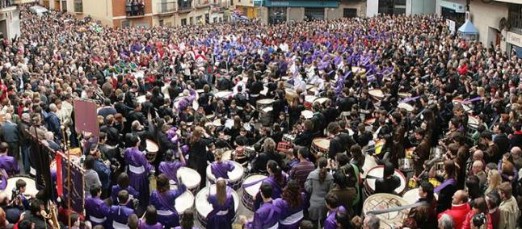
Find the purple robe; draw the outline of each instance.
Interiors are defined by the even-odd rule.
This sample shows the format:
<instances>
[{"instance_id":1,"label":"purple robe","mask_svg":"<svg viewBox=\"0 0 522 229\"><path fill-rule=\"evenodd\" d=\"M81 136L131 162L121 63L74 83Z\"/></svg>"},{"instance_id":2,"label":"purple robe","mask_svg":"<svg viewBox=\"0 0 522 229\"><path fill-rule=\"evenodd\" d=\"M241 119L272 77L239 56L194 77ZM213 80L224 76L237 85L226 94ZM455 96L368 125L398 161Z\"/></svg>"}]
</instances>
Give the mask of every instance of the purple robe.
<instances>
[{"instance_id":1,"label":"purple robe","mask_svg":"<svg viewBox=\"0 0 522 229\"><path fill-rule=\"evenodd\" d=\"M152 168L152 167L147 160L144 154L137 148L133 147L131 148L127 148L124 153L125 161L128 167L128 175L130 179L130 185L140 193L142 197L148 197L149 193L149 183L148 176ZM147 202L145 198L145 202Z\"/></svg>"},{"instance_id":2,"label":"purple robe","mask_svg":"<svg viewBox=\"0 0 522 229\"><path fill-rule=\"evenodd\" d=\"M438 193L437 194L441 192L441 190L450 185L456 185L456 183L455 179L452 178L444 180L444 182L442 183L434 189L434 193Z\"/></svg>"},{"instance_id":3,"label":"purple robe","mask_svg":"<svg viewBox=\"0 0 522 229\"><path fill-rule=\"evenodd\" d=\"M211 165L211 172L215 177L217 181L218 178L229 179L228 172L234 171L235 167L231 162L227 161L222 161L224 162L213 162Z\"/></svg>"},{"instance_id":4,"label":"purple robe","mask_svg":"<svg viewBox=\"0 0 522 229\"><path fill-rule=\"evenodd\" d=\"M327 217L324 223L324 229L337 229L336 214L341 211L342 212L346 212L346 209L342 206L340 206L336 209L332 210L328 212Z\"/></svg>"},{"instance_id":5,"label":"purple robe","mask_svg":"<svg viewBox=\"0 0 522 229\"><path fill-rule=\"evenodd\" d=\"M184 166L185 166L185 164L179 161L174 161L170 162L161 162L158 169L159 169L160 172L166 175L168 179L175 181L177 184L178 182L177 173L178 169Z\"/></svg>"},{"instance_id":6,"label":"purple robe","mask_svg":"<svg viewBox=\"0 0 522 229\"><path fill-rule=\"evenodd\" d=\"M254 217L252 222L247 223L244 228L251 229L277 229L279 225L278 221L279 221L281 214L281 209L280 209L271 202L266 202L268 203L263 203L259 209L254 213Z\"/></svg>"},{"instance_id":7,"label":"purple robe","mask_svg":"<svg viewBox=\"0 0 522 229\"><path fill-rule=\"evenodd\" d=\"M175 227L179 225L179 217L178 213L175 208L175 201L177 197L178 197L186 191L186 187L184 184L180 184L176 190L170 190L164 193L159 193L158 191L154 191L151 195L150 200L150 204L156 207L158 215L157 218L160 223L166 227L164 228L170 228Z\"/></svg>"},{"instance_id":8,"label":"purple robe","mask_svg":"<svg viewBox=\"0 0 522 229\"><path fill-rule=\"evenodd\" d=\"M132 186L128 186L127 188L123 188L118 185L114 185L113 187L112 185L111 198L113 202L113 203L118 204L117 196L118 196L119 191L124 190L128 191L129 195L129 200L136 199L134 198L139 198L139 192L135 190ZM132 208L134 207L132 201L129 201L129 202L126 206L130 208Z\"/></svg>"},{"instance_id":9,"label":"purple robe","mask_svg":"<svg viewBox=\"0 0 522 229\"><path fill-rule=\"evenodd\" d=\"M108 216L110 212L110 208L105 203L105 202L98 197L88 197L85 201L85 209L87 217L87 219L91 222L93 226L100 225L104 225L102 226L107 227L107 216Z\"/></svg>"},{"instance_id":10,"label":"purple robe","mask_svg":"<svg viewBox=\"0 0 522 229\"><path fill-rule=\"evenodd\" d=\"M270 198L275 199L280 198L284 187L285 187L287 182L286 180L286 176L283 175L283 185L280 185L276 180L274 176L271 176L263 180L263 183L266 183L272 186L272 197ZM256 197L254 207L254 209L258 209L259 207L262 203L263 202L261 197L260 192L259 192Z\"/></svg>"},{"instance_id":11,"label":"purple robe","mask_svg":"<svg viewBox=\"0 0 522 229\"><path fill-rule=\"evenodd\" d=\"M303 220L304 216L304 204L306 200L304 193L303 193L301 197L302 200L301 205L293 208L288 204L288 202L280 198L274 200L273 203L276 206L280 209L281 209L281 217L279 221L279 229L298 229L299 227L300 222Z\"/></svg>"},{"instance_id":12,"label":"purple robe","mask_svg":"<svg viewBox=\"0 0 522 229\"><path fill-rule=\"evenodd\" d=\"M110 208L109 219L110 219L109 228L118 229L126 229L128 228L127 224L129 216L133 214L134 214L134 210L125 206L118 205L114 205Z\"/></svg>"},{"instance_id":13,"label":"purple robe","mask_svg":"<svg viewBox=\"0 0 522 229\"><path fill-rule=\"evenodd\" d=\"M232 189L229 187L227 187L226 198L224 205L219 204L216 195L211 195L207 198L208 202L212 205L213 209L207 216L207 222L206 229L231 229L234 218L236 214L235 209L235 205L233 197L231 193Z\"/></svg>"},{"instance_id":14,"label":"purple robe","mask_svg":"<svg viewBox=\"0 0 522 229\"><path fill-rule=\"evenodd\" d=\"M159 222L154 225L152 225L146 224L145 220L144 219L140 219L138 229L163 229L163 225L160 223Z\"/></svg>"},{"instance_id":15,"label":"purple robe","mask_svg":"<svg viewBox=\"0 0 522 229\"><path fill-rule=\"evenodd\" d=\"M2 175L0 179L1 179L0 184L0 190L5 190L7 186L8 175L7 174L5 171L6 170L0 170L1 175Z\"/></svg>"},{"instance_id":16,"label":"purple robe","mask_svg":"<svg viewBox=\"0 0 522 229\"><path fill-rule=\"evenodd\" d=\"M19 167L17 162L14 157L5 155L1 155L0 158L0 169L4 169L7 173L8 175L12 175L20 173L19 172Z\"/></svg>"}]
</instances>

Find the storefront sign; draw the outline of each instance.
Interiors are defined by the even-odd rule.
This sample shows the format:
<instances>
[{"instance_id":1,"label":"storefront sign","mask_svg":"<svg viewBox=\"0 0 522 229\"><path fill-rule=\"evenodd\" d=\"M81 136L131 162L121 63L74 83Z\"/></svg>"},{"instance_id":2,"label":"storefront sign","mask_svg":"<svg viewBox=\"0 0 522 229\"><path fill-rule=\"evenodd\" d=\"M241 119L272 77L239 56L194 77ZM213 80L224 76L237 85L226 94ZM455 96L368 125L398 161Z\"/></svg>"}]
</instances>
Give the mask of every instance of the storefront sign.
<instances>
[{"instance_id":1,"label":"storefront sign","mask_svg":"<svg viewBox=\"0 0 522 229\"><path fill-rule=\"evenodd\" d=\"M276 1L266 0L263 4L263 6L270 7L296 7L315 8L335 8L339 7L339 1Z\"/></svg>"},{"instance_id":2,"label":"storefront sign","mask_svg":"<svg viewBox=\"0 0 522 229\"><path fill-rule=\"evenodd\" d=\"M506 38L506 42L514 45L520 47L522 47L522 35L515 33L511 32L507 32Z\"/></svg>"}]
</instances>

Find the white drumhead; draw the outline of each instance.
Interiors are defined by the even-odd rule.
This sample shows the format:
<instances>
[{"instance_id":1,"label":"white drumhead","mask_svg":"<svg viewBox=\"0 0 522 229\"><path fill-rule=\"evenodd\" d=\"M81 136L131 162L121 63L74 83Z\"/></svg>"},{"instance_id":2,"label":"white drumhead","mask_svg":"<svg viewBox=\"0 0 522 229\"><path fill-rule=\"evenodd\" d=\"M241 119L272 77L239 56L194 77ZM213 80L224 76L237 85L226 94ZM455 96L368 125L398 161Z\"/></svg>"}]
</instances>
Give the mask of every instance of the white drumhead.
<instances>
[{"instance_id":1,"label":"white drumhead","mask_svg":"<svg viewBox=\"0 0 522 229\"><path fill-rule=\"evenodd\" d=\"M404 193L403 198L404 199L410 204L412 204L416 203L419 198L419 188L414 188L416 189L412 189Z\"/></svg>"},{"instance_id":2,"label":"white drumhead","mask_svg":"<svg viewBox=\"0 0 522 229\"><path fill-rule=\"evenodd\" d=\"M258 100L257 103L260 105L269 105L273 103L275 101L272 99L260 99L262 100Z\"/></svg>"},{"instance_id":3,"label":"white drumhead","mask_svg":"<svg viewBox=\"0 0 522 229\"><path fill-rule=\"evenodd\" d=\"M147 96L144 95L136 97L136 101L139 103L144 103L146 101L146 97Z\"/></svg>"},{"instance_id":4,"label":"white drumhead","mask_svg":"<svg viewBox=\"0 0 522 229\"><path fill-rule=\"evenodd\" d=\"M4 192L8 192L8 196L10 196L12 190L15 189L16 185L16 182L20 179L24 180L26 183L26 188L25 195L28 196L32 196L34 197L38 192L38 190L36 188L36 181L33 179L25 177L12 177L7 180L7 185L4 191Z\"/></svg>"},{"instance_id":5,"label":"white drumhead","mask_svg":"<svg viewBox=\"0 0 522 229\"><path fill-rule=\"evenodd\" d=\"M250 196L255 197L259 191L262 183L261 179L262 180L263 180L267 178L267 176L261 175L252 175L245 179L246 180L242 183L245 184L249 184L256 181L260 181L254 185L252 185L249 187L245 188L246 194L247 192Z\"/></svg>"},{"instance_id":6,"label":"white drumhead","mask_svg":"<svg viewBox=\"0 0 522 229\"><path fill-rule=\"evenodd\" d=\"M225 123L225 127L228 128L232 128L234 125L234 120L232 119L227 119Z\"/></svg>"},{"instance_id":7,"label":"white drumhead","mask_svg":"<svg viewBox=\"0 0 522 229\"><path fill-rule=\"evenodd\" d=\"M201 180L201 176L198 174L196 170L186 167L180 167L177 173L178 178L179 177L181 177L182 181L187 187L189 189L195 188L196 187L200 184Z\"/></svg>"},{"instance_id":8,"label":"white drumhead","mask_svg":"<svg viewBox=\"0 0 522 229\"><path fill-rule=\"evenodd\" d=\"M317 98L318 97L312 96L307 95L306 97L305 95L305 101L311 103L313 103Z\"/></svg>"},{"instance_id":9,"label":"white drumhead","mask_svg":"<svg viewBox=\"0 0 522 229\"><path fill-rule=\"evenodd\" d=\"M309 110L305 110L301 112L301 114L305 119L309 119L313 117L313 112Z\"/></svg>"},{"instance_id":10,"label":"white drumhead","mask_svg":"<svg viewBox=\"0 0 522 229\"><path fill-rule=\"evenodd\" d=\"M234 92L230 91L219 91L221 92L217 92L215 95L215 97L220 98L227 98Z\"/></svg>"},{"instance_id":11,"label":"white drumhead","mask_svg":"<svg viewBox=\"0 0 522 229\"><path fill-rule=\"evenodd\" d=\"M194 199L194 195L188 190L185 192L175 200L175 208L176 210L180 215L187 210L193 207L195 198Z\"/></svg>"},{"instance_id":12,"label":"white drumhead","mask_svg":"<svg viewBox=\"0 0 522 229\"><path fill-rule=\"evenodd\" d=\"M367 175L374 177L381 178L383 177L384 167L384 166L373 167L370 171L368 171ZM400 171L396 170L395 171L394 175L400 178L401 182L400 186L396 189L395 190L396 193L401 193L405 190L406 186L406 181L404 177ZM369 187L373 190L375 190L375 183L376 179L372 178L368 179L367 177L366 181Z\"/></svg>"},{"instance_id":13,"label":"white drumhead","mask_svg":"<svg viewBox=\"0 0 522 229\"><path fill-rule=\"evenodd\" d=\"M234 165L234 169L230 172L228 173L229 179L231 182L235 182L240 180L243 177L244 173L244 169L242 165L237 162L233 161L228 161ZM211 170L211 165L208 165L206 169L207 178L212 181L215 181L216 179L214 175Z\"/></svg>"},{"instance_id":14,"label":"white drumhead","mask_svg":"<svg viewBox=\"0 0 522 229\"><path fill-rule=\"evenodd\" d=\"M479 125L479 121L476 117L469 115L468 118L468 125L472 125L477 126Z\"/></svg>"},{"instance_id":15,"label":"white drumhead","mask_svg":"<svg viewBox=\"0 0 522 229\"><path fill-rule=\"evenodd\" d=\"M324 104L328 99L329 101L329 98L323 97L322 98L318 98L313 102L319 102L320 104Z\"/></svg>"},{"instance_id":16,"label":"white drumhead","mask_svg":"<svg viewBox=\"0 0 522 229\"><path fill-rule=\"evenodd\" d=\"M153 152L151 153L157 152L159 151L159 147L156 143L149 139L146 139L146 150L149 152Z\"/></svg>"},{"instance_id":17,"label":"white drumhead","mask_svg":"<svg viewBox=\"0 0 522 229\"><path fill-rule=\"evenodd\" d=\"M400 108L404 109L409 112L412 112L414 109L415 108L411 105L407 103L399 103L398 106L398 108Z\"/></svg>"},{"instance_id":18,"label":"white drumhead","mask_svg":"<svg viewBox=\"0 0 522 229\"><path fill-rule=\"evenodd\" d=\"M378 165L375 160L375 158L368 154L366 154L364 164L362 168L364 171L365 172L361 172L361 177L364 178L366 177L366 175L370 169L374 168L374 167L378 166Z\"/></svg>"},{"instance_id":19,"label":"white drumhead","mask_svg":"<svg viewBox=\"0 0 522 229\"><path fill-rule=\"evenodd\" d=\"M213 210L212 206L207 200L207 199L209 195L209 189L211 194L215 194L216 192L216 185L214 184L209 187L210 188L205 188L199 191L196 196L195 205L197 211L200 215L205 217L206 218L209 213ZM240 200L238 195L232 188L228 187L227 186L227 191L230 192L234 200L234 207L236 213L238 210Z\"/></svg>"}]
</instances>

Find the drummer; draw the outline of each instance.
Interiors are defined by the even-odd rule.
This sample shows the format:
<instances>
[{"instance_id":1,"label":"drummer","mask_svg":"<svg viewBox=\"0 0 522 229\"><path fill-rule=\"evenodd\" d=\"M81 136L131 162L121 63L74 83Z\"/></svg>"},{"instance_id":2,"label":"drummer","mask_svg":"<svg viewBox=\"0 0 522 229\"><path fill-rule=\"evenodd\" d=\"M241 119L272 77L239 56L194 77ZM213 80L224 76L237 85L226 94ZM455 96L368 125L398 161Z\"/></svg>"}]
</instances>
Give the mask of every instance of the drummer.
<instances>
[{"instance_id":1,"label":"drummer","mask_svg":"<svg viewBox=\"0 0 522 229\"><path fill-rule=\"evenodd\" d=\"M212 206L212 211L206 216L207 220L206 228L211 229L232 229L232 225L235 215L236 216L234 199L231 192L232 192L230 188L226 186L226 181L220 178L216 181L216 193L208 196L207 200Z\"/></svg>"},{"instance_id":2,"label":"drummer","mask_svg":"<svg viewBox=\"0 0 522 229\"><path fill-rule=\"evenodd\" d=\"M233 171L235 168L234 164L233 164L228 161L223 161L223 158L224 150L218 148L215 152L215 157L216 161L212 162L210 166L211 166L211 171L213 175L214 175L216 179L221 178L227 180L229 179L228 173Z\"/></svg>"},{"instance_id":3,"label":"drummer","mask_svg":"<svg viewBox=\"0 0 522 229\"><path fill-rule=\"evenodd\" d=\"M174 151L170 148L165 154L165 160L160 163L158 168L159 172L165 174L169 180L174 181L177 185L178 181L178 178L177 173L180 167L186 166L186 161L180 149L174 157ZM178 159L180 160L175 160Z\"/></svg>"},{"instance_id":4,"label":"drummer","mask_svg":"<svg viewBox=\"0 0 522 229\"><path fill-rule=\"evenodd\" d=\"M179 226L179 217L178 213L175 208L175 202L178 197L184 193L187 189L183 183L181 178L179 178L178 187L176 190L171 190L169 178L165 174L160 174L156 180L157 190L153 191L150 198L150 204L156 207L158 215L158 221L167 228Z\"/></svg>"},{"instance_id":5,"label":"drummer","mask_svg":"<svg viewBox=\"0 0 522 229\"><path fill-rule=\"evenodd\" d=\"M400 178L395 175L394 176L395 170L394 165L389 162L385 162L384 167L383 174L382 178L380 178L376 179L375 184L375 192L373 193L383 193L396 194L395 189L399 187L401 185L401 181Z\"/></svg>"}]
</instances>

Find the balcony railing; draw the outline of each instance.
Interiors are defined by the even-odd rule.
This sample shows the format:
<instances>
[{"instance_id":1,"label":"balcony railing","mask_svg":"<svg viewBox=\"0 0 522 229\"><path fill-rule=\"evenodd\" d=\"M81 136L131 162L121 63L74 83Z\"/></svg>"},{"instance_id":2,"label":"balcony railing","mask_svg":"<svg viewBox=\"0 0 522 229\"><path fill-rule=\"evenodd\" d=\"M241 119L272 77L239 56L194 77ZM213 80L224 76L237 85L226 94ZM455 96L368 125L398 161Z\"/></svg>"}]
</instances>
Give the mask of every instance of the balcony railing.
<instances>
[{"instance_id":1,"label":"balcony railing","mask_svg":"<svg viewBox=\"0 0 522 229\"><path fill-rule=\"evenodd\" d=\"M14 1L12 0L0 0L0 8L7 8L13 6L14 6Z\"/></svg>"},{"instance_id":2,"label":"balcony railing","mask_svg":"<svg viewBox=\"0 0 522 229\"><path fill-rule=\"evenodd\" d=\"M160 14L168 14L176 12L176 2L174 1L170 2L164 2L158 3L157 13L158 12Z\"/></svg>"},{"instance_id":3,"label":"balcony railing","mask_svg":"<svg viewBox=\"0 0 522 229\"><path fill-rule=\"evenodd\" d=\"M11 2L15 3L13 4L19 4L17 5L23 4L34 3L38 1L36 0L12 0Z\"/></svg>"},{"instance_id":4,"label":"balcony railing","mask_svg":"<svg viewBox=\"0 0 522 229\"><path fill-rule=\"evenodd\" d=\"M146 8L144 4L141 4L141 2L133 2L131 3L127 2L125 3L126 9L126 16L129 18L140 18L145 16Z\"/></svg>"},{"instance_id":5,"label":"balcony railing","mask_svg":"<svg viewBox=\"0 0 522 229\"><path fill-rule=\"evenodd\" d=\"M199 8L209 7L211 4L212 3L208 0L197 0L196 2L196 6L194 7Z\"/></svg>"},{"instance_id":6,"label":"balcony railing","mask_svg":"<svg viewBox=\"0 0 522 229\"><path fill-rule=\"evenodd\" d=\"M188 13L188 12L192 11L193 7L192 4L192 0L179 0L178 5L178 12L181 13Z\"/></svg>"}]
</instances>

